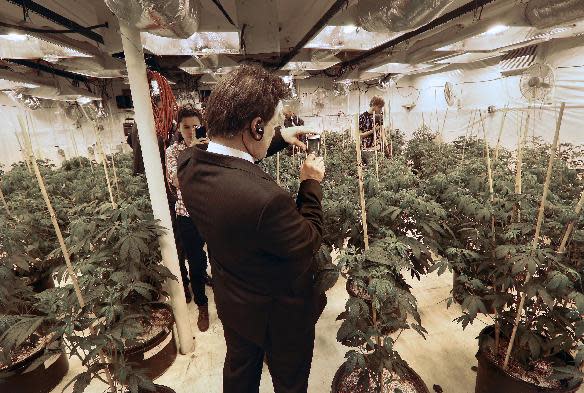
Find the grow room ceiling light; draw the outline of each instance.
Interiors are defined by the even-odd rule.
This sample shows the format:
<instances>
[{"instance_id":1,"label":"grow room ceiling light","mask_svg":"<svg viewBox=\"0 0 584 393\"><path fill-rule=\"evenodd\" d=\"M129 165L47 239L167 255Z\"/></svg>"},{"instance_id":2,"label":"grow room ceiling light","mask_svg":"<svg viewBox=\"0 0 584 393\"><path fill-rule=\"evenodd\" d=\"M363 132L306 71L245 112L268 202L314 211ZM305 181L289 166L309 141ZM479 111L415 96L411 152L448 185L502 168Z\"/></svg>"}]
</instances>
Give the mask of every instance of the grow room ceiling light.
<instances>
[{"instance_id":1,"label":"grow room ceiling light","mask_svg":"<svg viewBox=\"0 0 584 393\"><path fill-rule=\"evenodd\" d=\"M371 73L394 74L406 74L411 72L420 70L428 68L432 66L431 64L424 64L426 63L418 64L396 63L388 63L381 66L366 70Z\"/></svg>"},{"instance_id":2,"label":"grow room ceiling light","mask_svg":"<svg viewBox=\"0 0 584 393\"><path fill-rule=\"evenodd\" d=\"M509 26L503 25L497 25L490 27L487 31L479 35L480 36L492 36L500 34L505 32L509 30Z\"/></svg>"},{"instance_id":3,"label":"grow room ceiling light","mask_svg":"<svg viewBox=\"0 0 584 393\"><path fill-rule=\"evenodd\" d=\"M327 26L305 46L305 48L314 49L360 50L368 50L392 39L399 34L389 33L381 33L371 32L353 25L347 25L345 26Z\"/></svg>"},{"instance_id":4,"label":"grow room ceiling light","mask_svg":"<svg viewBox=\"0 0 584 393\"><path fill-rule=\"evenodd\" d=\"M55 61L60 58L83 57L92 57L92 56L69 47L59 45L31 36L16 34L8 34L6 35L0 35L0 58L15 59L44 59L50 61Z\"/></svg>"},{"instance_id":5,"label":"grow room ceiling light","mask_svg":"<svg viewBox=\"0 0 584 393\"><path fill-rule=\"evenodd\" d=\"M19 42L25 41L29 38L26 34L22 34L13 32L12 33L4 34L0 35L0 38L5 40Z\"/></svg>"},{"instance_id":6,"label":"grow room ceiling light","mask_svg":"<svg viewBox=\"0 0 584 393\"><path fill-rule=\"evenodd\" d=\"M450 57L440 60L436 61L436 63L441 64L460 64L469 63L486 60L496 57L500 56L504 53L499 52L485 53L476 53L468 52L470 53L465 53Z\"/></svg>"},{"instance_id":7,"label":"grow room ceiling light","mask_svg":"<svg viewBox=\"0 0 584 393\"><path fill-rule=\"evenodd\" d=\"M14 81L6 79L0 79L0 91L11 90L17 89L20 88L35 88L40 86L32 83L15 81Z\"/></svg>"}]
</instances>

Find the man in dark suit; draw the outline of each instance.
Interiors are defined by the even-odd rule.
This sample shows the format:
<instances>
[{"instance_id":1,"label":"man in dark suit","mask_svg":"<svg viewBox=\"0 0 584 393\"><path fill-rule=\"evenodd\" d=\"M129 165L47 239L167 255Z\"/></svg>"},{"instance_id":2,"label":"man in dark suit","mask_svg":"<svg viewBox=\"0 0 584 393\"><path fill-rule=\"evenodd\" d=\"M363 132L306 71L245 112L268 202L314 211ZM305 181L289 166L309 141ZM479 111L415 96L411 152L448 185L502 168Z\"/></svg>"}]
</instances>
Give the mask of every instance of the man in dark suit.
<instances>
[{"instance_id":1,"label":"man in dark suit","mask_svg":"<svg viewBox=\"0 0 584 393\"><path fill-rule=\"evenodd\" d=\"M322 191L320 183L324 176L324 161L309 155L300 171L301 184L296 202L283 190L255 162L292 144L305 149L297 136L312 132L298 127L278 129L283 120L281 100L287 97L288 89L281 79L256 66L242 66L224 77L217 85L208 101L206 119L210 141L207 152L195 148L185 151L179 160L179 183L186 206L207 245L213 273L215 302L224 329L227 351L224 367L223 391L229 393L253 393L259 390L263 358L265 353L276 393L299 393L307 391L314 343L315 325L326 303L326 298L314 290L312 258L321 245L323 216L321 207Z\"/></svg>"}]
</instances>

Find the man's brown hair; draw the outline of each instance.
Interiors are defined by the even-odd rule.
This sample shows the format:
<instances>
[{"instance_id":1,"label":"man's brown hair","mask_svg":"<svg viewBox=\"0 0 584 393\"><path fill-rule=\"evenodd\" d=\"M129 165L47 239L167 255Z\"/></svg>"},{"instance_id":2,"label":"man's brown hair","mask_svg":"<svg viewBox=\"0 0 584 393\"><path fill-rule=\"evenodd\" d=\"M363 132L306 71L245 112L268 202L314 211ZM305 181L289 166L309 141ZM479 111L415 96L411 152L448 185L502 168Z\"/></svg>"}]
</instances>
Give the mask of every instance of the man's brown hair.
<instances>
[{"instance_id":1,"label":"man's brown hair","mask_svg":"<svg viewBox=\"0 0 584 393\"><path fill-rule=\"evenodd\" d=\"M288 87L279 76L273 75L258 65L243 65L228 74L218 82L208 101L205 116L208 134L211 137L218 136L228 138L232 138L239 134L254 118L259 117L265 122L269 121L273 116L279 102L289 96L290 92Z\"/></svg>"},{"instance_id":2,"label":"man's brown hair","mask_svg":"<svg viewBox=\"0 0 584 393\"><path fill-rule=\"evenodd\" d=\"M383 98L379 96L375 96L371 99L370 103L370 107L381 106L383 107L385 104L385 102Z\"/></svg>"}]
</instances>

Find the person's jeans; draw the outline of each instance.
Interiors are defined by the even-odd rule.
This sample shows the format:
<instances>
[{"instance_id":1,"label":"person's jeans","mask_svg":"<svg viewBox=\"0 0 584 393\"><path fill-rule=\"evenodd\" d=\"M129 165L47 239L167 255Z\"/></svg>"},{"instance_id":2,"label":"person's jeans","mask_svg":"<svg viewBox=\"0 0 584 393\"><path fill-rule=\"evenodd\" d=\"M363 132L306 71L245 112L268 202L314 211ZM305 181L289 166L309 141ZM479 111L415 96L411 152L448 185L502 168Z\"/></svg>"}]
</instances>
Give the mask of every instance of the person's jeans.
<instances>
[{"instance_id":1,"label":"person's jeans","mask_svg":"<svg viewBox=\"0 0 584 393\"><path fill-rule=\"evenodd\" d=\"M205 284L207 265L207 256L203 248L204 242L191 218L177 215L177 226L182 246L188 260L191 287L193 292L195 303L199 306L204 306L208 304L208 299L205 293Z\"/></svg>"}]
</instances>

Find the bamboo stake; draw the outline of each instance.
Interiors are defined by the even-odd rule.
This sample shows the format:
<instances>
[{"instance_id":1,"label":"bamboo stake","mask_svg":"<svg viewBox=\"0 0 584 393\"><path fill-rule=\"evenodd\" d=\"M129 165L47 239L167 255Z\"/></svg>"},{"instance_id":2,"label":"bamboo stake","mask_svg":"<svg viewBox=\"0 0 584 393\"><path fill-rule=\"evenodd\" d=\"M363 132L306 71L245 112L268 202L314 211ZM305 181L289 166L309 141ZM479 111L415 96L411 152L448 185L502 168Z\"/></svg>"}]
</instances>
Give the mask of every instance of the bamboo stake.
<instances>
[{"instance_id":1,"label":"bamboo stake","mask_svg":"<svg viewBox=\"0 0 584 393\"><path fill-rule=\"evenodd\" d=\"M363 176L361 150L361 142L359 126L359 116L358 113L355 117L355 125L354 123L355 130L354 134L355 140L357 169L361 211L361 216L364 235L364 241L365 251L369 250L369 243L367 221L366 205L365 198ZM377 315L375 307L372 305L372 318L374 327L377 328ZM377 345L381 346L381 340L379 335L376 336Z\"/></svg>"},{"instance_id":2,"label":"bamboo stake","mask_svg":"<svg viewBox=\"0 0 584 393\"><path fill-rule=\"evenodd\" d=\"M536 249L539 239L544 213L553 167L556 155L563 116L566 105L564 101L561 105L554 136L553 143L550 149L550 156L544 185L543 194L540 205L535 230L535 234L532 243L532 248ZM525 303L526 293L521 293L516 316L509 344L507 350L503 369L507 368L517 331ZM525 282L526 285L531 279L530 271L527 271Z\"/></svg>"},{"instance_id":3,"label":"bamboo stake","mask_svg":"<svg viewBox=\"0 0 584 393\"><path fill-rule=\"evenodd\" d=\"M32 149L32 144L28 133L28 129L20 115L18 119L21 127L26 150L29 157L46 206L60 246L62 252L65 260L67 271L73 285L77 300L82 310L86 304L81 291L77 275L74 270L68 249L66 245L54 210L41 174ZM112 392L117 391L109 369L106 368L105 371L107 380ZM106 359L105 354L99 353L100 360L105 363ZM95 334L94 328L90 328L91 334Z\"/></svg>"},{"instance_id":4,"label":"bamboo stake","mask_svg":"<svg viewBox=\"0 0 584 393\"><path fill-rule=\"evenodd\" d=\"M322 133L322 137L323 153L323 158L326 163L327 152L326 137L326 133L323 129Z\"/></svg>"},{"instance_id":5,"label":"bamboo stake","mask_svg":"<svg viewBox=\"0 0 584 393\"><path fill-rule=\"evenodd\" d=\"M516 165L515 190L515 194L520 195L522 194L522 174L523 152L523 148L527 137L530 114L528 112L527 119L523 132L521 130L518 139L517 164ZM521 207L518 201L518 205L514 206L513 219L517 222L521 222Z\"/></svg>"},{"instance_id":6,"label":"bamboo stake","mask_svg":"<svg viewBox=\"0 0 584 393\"><path fill-rule=\"evenodd\" d=\"M103 167L106 179L107 186L112 206L115 210L117 207L114 198L110 179L107 167L106 158L104 153L103 146L99 132L97 130L95 131L96 137L96 147L98 151L98 155L99 155L102 162Z\"/></svg>"},{"instance_id":7,"label":"bamboo stake","mask_svg":"<svg viewBox=\"0 0 584 393\"><path fill-rule=\"evenodd\" d=\"M277 184L280 185L280 152L278 152L276 156L276 170Z\"/></svg>"},{"instance_id":8,"label":"bamboo stake","mask_svg":"<svg viewBox=\"0 0 584 393\"><path fill-rule=\"evenodd\" d=\"M82 126L80 125L78 129L82 130L81 131L82 136L84 145L87 147L88 145L86 137ZM89 157L89 161L92 173L94 173L93 161L91 157ZM88 151L88 155L89 156L89 152Z\"/></svg>"},{"instance_id":9,"label":"bamboo stake","mask_svg":"<svg viewBox=\"0 0 584 393\"><path fill-rule=\"evenodd\" d=\"M117 175L117 171L115 162L114 153L111 153L112 168L113 172L115 188L116 188L116 192L118 200L120 199L119 183ZM110 145L110 152L112 152L111 143Z\"/></svg>"},{"instance_id":10,"label":"bamboo stake","mask_svg":"<svg viewBox=\"0 0 584 393\"><path fill-rule=\"evenodd\" d=\"M28 157L25 152L24 147L19 137L17 132L15 132L15 135L17 140L20 147L20 150L23 157L23 159L26 165L27 169L29 173L33 173L32 172Z\"/></svg>"},{"instance_id":11,"label":"bamboo stake","mask_svg":"<svg viewBox=\"0 0 584 393\"><path fill-rule=\"evenodd\" d=\"M492 208L494 201L494 188L492 170L492 165L490 155L490 147L489 145L483 117L481 112L479 111L480 118L483 131L483 138L485 142L486 158L488 176L488 180L490 197L490 203ZM497 308L493 307L494 314L495 328L495 344L496 348L498 348L500 337L500 325L498 319L498 313ZM496 247L495 218L494 213L491 218L491 224L492 244L493 254ZM496 290L495 285L492 289Z\"/></svg>"},{"instance_id":12,"label":"bamboo stake","mask_svg":"<svg viewBox=\"0 0 584 393\"><path fill-rule=\"evenodd\" d=\"M508 114L507 110L507 106L506 104L505 108L501 122L500 128L499 130L497 142L494 154L494 161L498 160L498 159L500 144L501 139L507 114Z\"/></svg>"},{"instance_id":13,"label":"bamboo stake","mask_svg":"<svg viewBox=\"0 0 584 393\"><path fill-rule=\"evenodd\" d=\"M569 238L574 228L576 222L580 216L582 209L584 205L584 191L583 191L577 204L575 210L575 216L568 224L560 245L558 251L561 254L565 252L566 246Z\"/></svg>"},{"instance_id":14,"label":"bamboo stake","mask_svg":"<svg viewBox=\"0 0 584 393\"><path fill-rule=\"evenodd\" d=\"M373 115L373 132L375 161L376 177L377 181L379 181L379 165L378 161L377 140L376 119L376 114L374 110Z\"/></svg>"},{"instance_id":15,"label":"bamboo stake","mask_svg":"<svg viewBox=\"0 0 584 393\"><path fill-rule=\"evenodd\" d=\"M365 197L364 188L362 165L361 148L361 141L358 123L359 125L358 115L355 116L356 121L355 126L355 134L354 132L356 151L358 180L359 188L361 211L362 224L364 233L364 238L365 250L368 250L369 246L368 230L367 225L367 218Z\"/></svg>"},{"instance_id":16,"label":"bamboo stake","mask_svg":"<svg viewBox=\"0 0 584 393\"><path fill-rule=\"evenodd\" d=\"M447 118L448 113L449 111L449 107L446 107L446 109L445 113L442 127L439 131L441 138L441 142L444 142L443 134Z\"/></svg>"}]
</instances>

